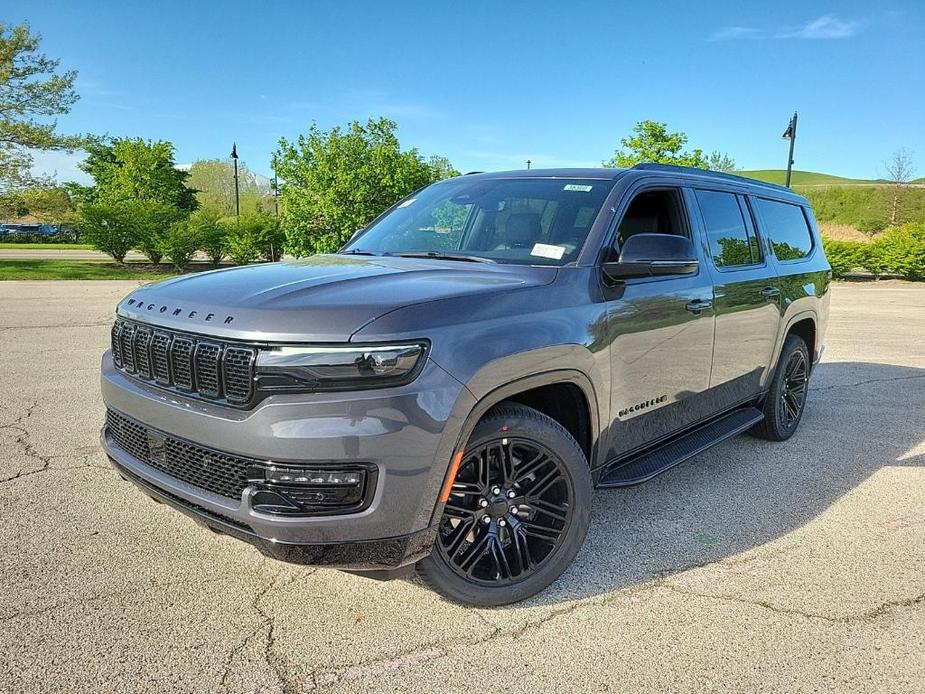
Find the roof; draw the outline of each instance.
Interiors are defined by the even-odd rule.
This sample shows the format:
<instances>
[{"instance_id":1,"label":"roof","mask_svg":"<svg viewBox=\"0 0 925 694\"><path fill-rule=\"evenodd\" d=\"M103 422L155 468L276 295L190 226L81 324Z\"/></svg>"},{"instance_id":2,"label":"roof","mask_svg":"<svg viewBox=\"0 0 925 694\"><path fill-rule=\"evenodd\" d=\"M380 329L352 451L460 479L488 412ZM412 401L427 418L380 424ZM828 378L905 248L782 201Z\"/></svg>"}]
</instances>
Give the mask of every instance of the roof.
<instances>
[{"instance_id":1,"label":"roof","mask_svg":"<svg viewBox=\"0 0 925 694\"><path fill-rule=\"evenodd\" d=\"M613 180L632 174L642 175L648 172L676 174L689 178L711 181L724 181L766 191L780 197L786 197L806 201L803 197L786 187L763 181L726 173L691 167L651 163L640 163L629 169L613 168L560 168L515 170L495 172L473 172L467 175L481 178L567 178Z\"/></svg>"}]
</instances>

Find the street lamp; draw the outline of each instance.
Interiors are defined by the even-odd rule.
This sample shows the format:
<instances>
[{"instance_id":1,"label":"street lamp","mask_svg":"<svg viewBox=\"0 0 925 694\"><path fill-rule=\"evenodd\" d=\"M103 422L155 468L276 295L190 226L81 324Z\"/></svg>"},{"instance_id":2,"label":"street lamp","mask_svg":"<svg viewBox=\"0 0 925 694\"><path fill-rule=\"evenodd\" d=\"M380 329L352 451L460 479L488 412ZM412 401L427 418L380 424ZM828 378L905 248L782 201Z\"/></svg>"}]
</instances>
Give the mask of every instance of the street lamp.
<instances>
[{"instance_id":1,"label":"street lamp","mask_svg":"<svg viewBox=\"0 0 925 694\"><path fill-rule=\"evenodd\" d=\"M273 181L274 196L275 208L275 214L278 218L279 214L279 202L278 204L279 197L278 180L277 169L277 165L278 161L275 153L272 158L272 163L274 176Z\"/></svg>"},{"instance_id":2,"label":"street lamp","mask_svg":"<svg viewBox=\"0 0 925 694\"><path fill-rule=\"evenodd\" d=\"M235 198L236 216L240 217L239 193L238 170L237 162L238 156L236 149L236 143L233 143L233 147L230 155L233 161L234 169L235 193Z\"/></svg>"},{"instance_id":3,"label":"street lamp","mask_svg":"<svg viewBox=\"0 0 925 694\"><path fill-rule=\"evenodd\" d=\"M788 162L786 171L785 186L790 187L792 171L794 148L797 130L797 112L794 113L782 137L790 142L789 147Z\"/></svg>"}]
</instances>

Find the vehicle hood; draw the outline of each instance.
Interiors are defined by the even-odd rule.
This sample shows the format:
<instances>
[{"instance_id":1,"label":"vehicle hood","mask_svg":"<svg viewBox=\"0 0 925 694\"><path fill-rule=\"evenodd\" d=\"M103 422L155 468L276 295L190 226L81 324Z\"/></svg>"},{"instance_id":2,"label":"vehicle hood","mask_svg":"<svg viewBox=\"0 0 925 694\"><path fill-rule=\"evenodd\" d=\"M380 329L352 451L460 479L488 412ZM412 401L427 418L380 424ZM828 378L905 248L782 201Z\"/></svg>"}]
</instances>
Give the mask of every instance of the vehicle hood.
<instances>
[{"instance_id":1,"label":"vehicle hood","mask_svg":"<svg viewBox=\"0 0 925 694\"><path fill-rule=\"evenodd\" d=\"M394 310L416 304L454 297L484 295L547 284L555 279L557 268L389 257L354 257L339 255L319 255L304 259L192 274L142 286L119 303L118 315L165 327L235 339L302 342L344 342L366 324Z\"/></svg>"}]
</instances>

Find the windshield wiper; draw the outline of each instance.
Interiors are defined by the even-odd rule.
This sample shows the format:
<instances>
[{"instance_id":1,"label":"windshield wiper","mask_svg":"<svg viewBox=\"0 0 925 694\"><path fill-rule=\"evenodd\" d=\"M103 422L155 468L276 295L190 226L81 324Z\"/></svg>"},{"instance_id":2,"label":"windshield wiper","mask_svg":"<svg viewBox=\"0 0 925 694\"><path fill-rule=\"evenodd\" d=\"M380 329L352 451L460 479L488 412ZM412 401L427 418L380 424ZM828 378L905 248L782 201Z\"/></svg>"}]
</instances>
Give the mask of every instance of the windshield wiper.
<instances>
[{"instance_id":1,"label":"windshield wiper","mask_svg":"<svg viewBox=\"0 0 925 694\"><path fill-rule=\"evenodd\" d=\"M352 255L377 256L380 254L369 251L361 249L348 249L350 250L341 251L337 254Z\"/></svg>"},{"instance_id":2,"label":"windshield wiper","mask_svg":"<svg viewBox=\"0 0 925 694\"><path fill-rule=\"evenodd\" d=\"M494 264L496 261L492 259L483 257L460 254L445 253L438 251L417 251L415 252L407 252L387 253L386 255L411 258L429 258L445 260L486 263Z\"/></svg>"}]
</instances>

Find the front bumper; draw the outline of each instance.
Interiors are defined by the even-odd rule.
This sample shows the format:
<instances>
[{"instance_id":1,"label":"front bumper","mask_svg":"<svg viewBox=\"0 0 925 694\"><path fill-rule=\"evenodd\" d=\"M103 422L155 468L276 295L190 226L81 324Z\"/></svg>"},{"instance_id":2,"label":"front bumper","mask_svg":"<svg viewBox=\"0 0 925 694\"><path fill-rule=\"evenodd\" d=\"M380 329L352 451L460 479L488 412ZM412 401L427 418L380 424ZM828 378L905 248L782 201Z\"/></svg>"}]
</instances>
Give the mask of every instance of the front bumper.
<instances>
[{"instance_id":1,"label":"front bumper","mask_svg":"<svg viewBox=\"0 0 925 694\"><path fill-rule=\"evenodd\" d=\"M167 392L128 377L113 367L108 351L102 361L102 393L107 407L158 430L229 454L275 461L296 461L307 464L373 463L379 470L371 503L363 511L325 516L281 516L255 512L249 501L253 488L245 489L240 499L231 499L176 479L132 456L103 431L101 444L120 473L151 495L215 529L251 543L269 555L289 561L361 570L389 569L412 563L429 552L436 531L431 518L462 424L454 414L461 401L475 400L462 385L430 361L412 385L375 391L274 396L243 412Z\"/></svg>"}]
</instances>

